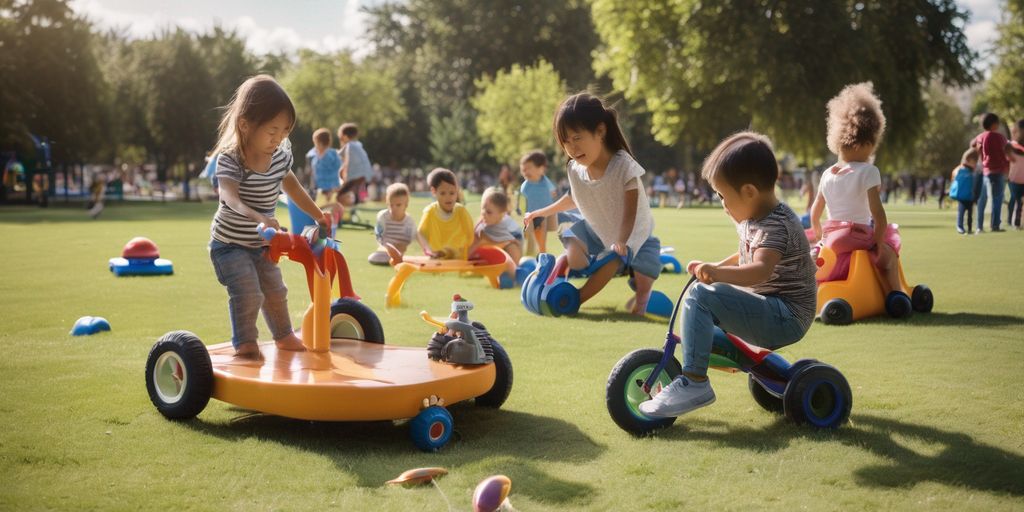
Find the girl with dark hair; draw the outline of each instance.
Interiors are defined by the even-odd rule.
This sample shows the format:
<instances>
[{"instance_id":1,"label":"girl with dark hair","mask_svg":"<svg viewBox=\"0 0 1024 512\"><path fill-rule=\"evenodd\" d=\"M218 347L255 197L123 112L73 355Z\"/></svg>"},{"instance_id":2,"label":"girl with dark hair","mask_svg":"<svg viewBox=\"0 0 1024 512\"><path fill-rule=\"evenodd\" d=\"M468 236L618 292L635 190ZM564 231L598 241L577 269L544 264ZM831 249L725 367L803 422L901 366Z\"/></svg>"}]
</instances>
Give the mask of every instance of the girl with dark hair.
<instances>
[{"instance_id":1,"label":"girl with dark hair","mask_svg":"<svg viewBox=\"0 0 1024 512\"><path fill-rule=\"evenodd\" d=\"M619 125L616 112L595 96L588 93L581 93L570 97L561 104L554 119L554 135L568 157L567 172L571 191L552 205L527 213L523 221L528 225L535 218L542 218L575 208L580 209L583 219L561 234L569 269L580 270L614 253L620 257L610 260L594 272L580 291L581 304L600 291L615 274L626 267L633 268L637 290L631 313L641 315L645 313L653 283L660 274L660 241L652 235L654 225L647 196L641 178L646 172L635 160Z\"/></svg>"}]
</instances>

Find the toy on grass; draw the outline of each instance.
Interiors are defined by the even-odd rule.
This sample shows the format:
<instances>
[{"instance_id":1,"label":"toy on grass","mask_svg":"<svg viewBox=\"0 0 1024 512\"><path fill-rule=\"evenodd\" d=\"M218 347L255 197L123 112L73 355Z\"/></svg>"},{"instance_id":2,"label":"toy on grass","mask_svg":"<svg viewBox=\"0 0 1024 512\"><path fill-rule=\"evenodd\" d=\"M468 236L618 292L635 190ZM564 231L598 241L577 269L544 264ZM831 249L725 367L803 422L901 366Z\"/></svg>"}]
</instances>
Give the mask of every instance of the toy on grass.
<instances>
[{"instance_id":1,"label":"toy on grass","mask_svg":"<svg viewBox=\"0 0 1024 512\"><path fill-rule=\"evenodd\" d=\"M526 277L523 283L521 293L521 301L528 311L543 316L554 316L575 315L579 310L581 303L579 290L568 280L573 277L588 277L609 262L621 257L614 252L610 252L602 257L594 259L588 267L579 271L570 270L566 255L556 256L545 253L538 255L535 270ZM671 312L671 308L666 308L665 303L671 305L671 300L661 292L652 290L646 313L658 317L667 317Z\"/></svg>"},{"instance_id":2,"label":"toy on grass","mask_svg":"<svg viewBox=\"0 0 1024 512\"><path fill-rule=\"evenodd\" d=\"M803 359L790 363L771 350L748 344L739 338L716 327L711 352L709 367L731 373L741 372L748 373L748 387L755 401L767 411L785 416L796 423L822 429L838 428L848 420L852 405L852 392L844 376L834 367L813 359ZM676 418L652 418L640 412L639 405L655 396L661 389L682 373L680 362L674 356L676 347L682 340L673 331L682 299L696 278L690 278L674 307L663 349L639 349L629 353L618 362L609 375L606 388L606 403L609 414L619 427L634 435L644 435L671 425Z\"/></svg>"},{"instance_id":3,"label":"toy on grass","mask_svg":"<svg viewBox=\"0 0 1024 512\"><path fill-rule=\"evenodd\" d=\"M845 325L860 319L885 314L895 318L909 317L913 312L927 313L933 310L934 300L931 290L925 285L921 284L911 287L906 281L902 267L902 261L897 256L900 290L907 295L891 293L887 296L882 290L883 277L873 263L871 252L864 250L844 251L842 247L817 246L814 251L817 269L816 276L818 283L817 301L818 317L827 325ZM896 254L900 250L897 243Z\"/></svg>"},{"instance_id":4,"label":"toy on grass","mask_svg":"<svg viewBox=\"0 0 1024 512\"><path fill-rule=\"evenodd\" d=\"M675 249L672 247L661 247L659 255L659 259L664 273L681 274L683 271L682 263L674 256Z\"/></svg>"},{"instance_id":5,"label":"toy on grass","mask_svg":"<svg viewBox=\"0 0 1024 512\"><path fill-rule=\"evenodd\" d=\"M407 279L416 273L438 273L465 272L486 277L493 288L510 288L512 284L504 274L514 272L515 264L506 252L499 248L486 246L477 248L473 259L466 260L444 259L437 259L426 256L405 256L403 260L394 266L396 273L390 280L386 294L386 303L388 307L395 307L401 305L401 292Z\"/></svg>"},{"instance_id":6,"label":"toy on grass","mask_svg":"<svg viewBox=\"0 0 1024 512\"><path fill-rule=\"evenodd\" d=\"M261 235L270 241L268 257L277 262L282 256L304 265L312 303L304 314L300 335L306 352L277 350L273 341L259 342L262 357L256 359L236 357L231 342L206 347L194 333L174 330L161 337L151 349L146 364L145 380L150 399L160 413L170 419L190 419L201 413L211 397L250 410L297 419L320 421L371 421L407 419L412 440L422 451L438 450L452 438L453 419L444 406L473 398L477 406L501 407L512 389L512 366L508 355L480 323L469 323L472 337L463 332L453 347L479 343L486 359L458 364L429 358L426 349L385 345L382 326L373 311L361 302L353 291L345 258L318 228L306 233L320 237L314 244L321 252L316 256L305 236L260 228ZM432 325L444 325L447 331L460 332L425 315ZM332 285L338 290L339 299L331 301Z\"/></svg>"},{"instance_id":7,"label":"toy on grass","mask_svg":"<svg viewBox=\"0 0 1024 512\"><path fill-rule=\"evenodd\" d=\"M85 316L78 319L69 333L74 336L92 335L102 331L110 331L111 327L108 321L102 317Z\"/></svg>"},{"instance_id":8,"label":"toy on grass","mask_svg":"<svg viewBox=\"0 0 1024 512\"><path fill-rule=\"evenodd\" d=\"M109 259L109 270L118 276L155 275L168 275L173 274L173 265L171 261L159 257L159 251L155 243L145 237L135 237L124 246L121 257L117 257Z\"/></svg>"},{"instance_id":9,"label":"toy on grass","mask_svg":"<svg viewBox=\"0 0 1024 512\"><path fill-rule=\"evenodd\" d=\"M506 475L496 475L486 478L477 485L474 491L472 502L474 512L486 512L509 511L514 510L508 498L511 488L511 481Z\"/></svg>"},{"instance_id":10,"label":"toy on grass","mask_svg":"<svg viewBox=\"0 0 1024 512\"><path fill-rule=\"evenodd\" d=\"M386 484L414 485L430 483L438 478L447 474L448 472L446 469L438 467L429 467L425 468L417 468L408 470L402 473L397 477L386 482Z\"/></svg>"}]
</instances>

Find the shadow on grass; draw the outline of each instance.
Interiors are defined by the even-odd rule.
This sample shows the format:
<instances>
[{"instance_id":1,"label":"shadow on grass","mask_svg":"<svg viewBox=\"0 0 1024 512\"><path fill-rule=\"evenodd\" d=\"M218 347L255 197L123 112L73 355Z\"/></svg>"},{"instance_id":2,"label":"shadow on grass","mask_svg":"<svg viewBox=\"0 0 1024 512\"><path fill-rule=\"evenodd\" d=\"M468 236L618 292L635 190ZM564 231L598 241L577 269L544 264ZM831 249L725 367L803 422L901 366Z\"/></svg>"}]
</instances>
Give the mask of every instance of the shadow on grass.
<instances>
[{"instance_id":1,"label":"shadow on grass","mask_svg":"<svg viewBox=\"0 0 1024 512\"><path fill-rule=\"evenodd\" d=\"M656 320L649 317L643 317L631 314L624 307L620 309L606 306L592 307L583 306L574 318L598 322L604 321L619 322L646 323L665 323L666 321L660 319Z\"/></svg>"},{"instance_id":2,"label":"shadow on grass","mask_svg":"<svg viewBox=\"0 0 1024 512\"><path fill-rule=\"evenodd\" d=\"M104 209L97 219L91 218L81 201L68 203L52 202L48 208L41 208L34 206L5 206L0 209L0 224L67 223L71 222L92 223L107 221L123 221L210 220L217 208L217 204L211 200L203 203L161 202L107 202Z\"/></svg>"},{"instance_id":3,"label":"shadow on grass","mask_svg":"<svg viewBox=\"0 0 1024 512\"><path fill-rule=\"evenodd\" d=\"M354 475L359 486L376 488L403 471L416 467L443 466L449 469L478 464L496 473L506 474L517 483L517 493L523 493L538 501L555 504L572 502L574 506L588 501L597 492L593 486L548 474L531 463L532 458L581 464L597 458L605 449L572 424L561 420L521 412L497 410L458 403L448 410L453 414L456 431L450 444L437 453L421 453L411 443L406 426L388 421L376 422L312 422L259 414L232 408L241 415L226 423L203 422L201 418L181 424L187 428L229 441L239 441L255 438L309 451L330 458L338 468ZM364 463L368 458L377 462L373 464Z\"/></svg>"},{"instance_id":4,"label":"shadow on grass","mask_svg":"<svg viewBox=\"0 0 1024 512\"><path fill-rule=\"evenodd\" d=\"M998 314L990 314L967 312L948 313L940 312L933 312L924 314L916 313L908 319L894 319L884 315L860 320L856 323L894 325L915 325L937 327L959 326L972 327L989 327L1024 326L1024 317Z\"/></svg>"},{"instance_id":5,"label":"shadow on grass","mask_svg":"<svg viewBox=\"0 0 1024 512\"><path fill-rule=\"evenodd\" d=\"M888 418L866 415L855 415L849 424L836 431L816 431L796 426L781 417L767 428L760 429L735 426L723 421L696 419L669 428L656 435L662 438L713 442L733 448L762 452L774 452L785 448L795 439L841 443L870 452L888 461L883 463L865 466L854 471L853 476L857 484L866 487L908 488L922 482L933 482L956 487L967 487L975 490L1024 496L1024 459L1021 455L975 441L972 437L964 433L947 431L928 426L905 423ZM922 453L905 445L910 439L923 446Z\"/></svg>"}]
</instances>

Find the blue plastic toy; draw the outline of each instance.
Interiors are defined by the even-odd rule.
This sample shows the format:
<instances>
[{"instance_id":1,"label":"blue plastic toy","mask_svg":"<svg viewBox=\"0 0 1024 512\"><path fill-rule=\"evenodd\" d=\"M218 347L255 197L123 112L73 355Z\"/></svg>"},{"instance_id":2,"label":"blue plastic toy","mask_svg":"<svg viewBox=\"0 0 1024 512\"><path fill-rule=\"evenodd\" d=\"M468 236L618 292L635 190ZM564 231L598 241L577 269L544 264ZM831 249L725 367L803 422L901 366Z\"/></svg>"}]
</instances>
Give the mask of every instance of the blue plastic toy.
<instances>
[{"instance_id":1,"label":"blue plastic toy","mask_svg":"<svg viewBox=\"0 0 1024 512\"><path fill-rule=\"evenodd\" d=\"M588 267L580 271L569 270L566 263L559 264L559 260L564 259L564 255L557 258L551 254L543 253L538 256L534 269L524 280L521 292L521 301L528 311L543 316L554 316L573 315L577 313L581 304L579 291L568 279L575 277L588 277L610 261L620 257L616 254L610 252L603 257L594 259ZM647 314L666 318L671 315L673 303L666 295L652 290L647 309Z\"/></svg>"},{"instance_id":2,"label":"blue plastic toy","mask_svg":"<svg viewBox=\"0 0 1024 512\"><path fill-rule=\"evenodd\" d=\"M122 256L109 259L109 269L117 276L164 275L173 274L173 263L169 260L160 258L157 246L149 239L142 237L135 237L126 244L122 252Z\"/></svg>"},{"instance_id":3,"label":"blue plastic toy","mask_svg":"<svg viewBox=\"0 0 1024 512\"><path fill-rule=\"evenodd\" d=\"M109 322L103 317L84 316L78 319L70 332L71 335L76 336L91 335L103 331L110 331L111 329Z\"/></svg>"},{"instance_id":4,"label":"blue plastic toy","mask_svg":"<svg viewBox=\"0 0 1024 512\"><path fill-rule=\"evenodd\" d=\"M665 273L681 274L683 272L683 268L679 260L674 255L674 248L670 247L662 247L659 255L659 259Z\"/></svg>"}]
</instances>

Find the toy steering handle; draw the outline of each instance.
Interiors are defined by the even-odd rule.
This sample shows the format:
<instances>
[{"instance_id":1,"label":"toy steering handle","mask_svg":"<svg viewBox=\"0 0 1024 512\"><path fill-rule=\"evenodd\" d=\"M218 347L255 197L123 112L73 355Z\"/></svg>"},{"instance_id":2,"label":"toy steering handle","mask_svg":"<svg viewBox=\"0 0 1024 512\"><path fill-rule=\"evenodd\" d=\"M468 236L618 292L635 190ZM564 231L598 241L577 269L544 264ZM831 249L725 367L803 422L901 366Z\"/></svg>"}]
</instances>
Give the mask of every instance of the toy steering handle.
<instances>
[{"instance_id":1,"label":"toy steering handle","mask_svg":"<svg viewBox=\"0 0 1024 512\"><path fill-rule=\"evenodd\" d=\"M438 320L433 317L426 311L421 311L420 316L425 322L437 328L439 333L443 333L447 331L447 327L446 324Z\"/></svg>"}]
</instances>

